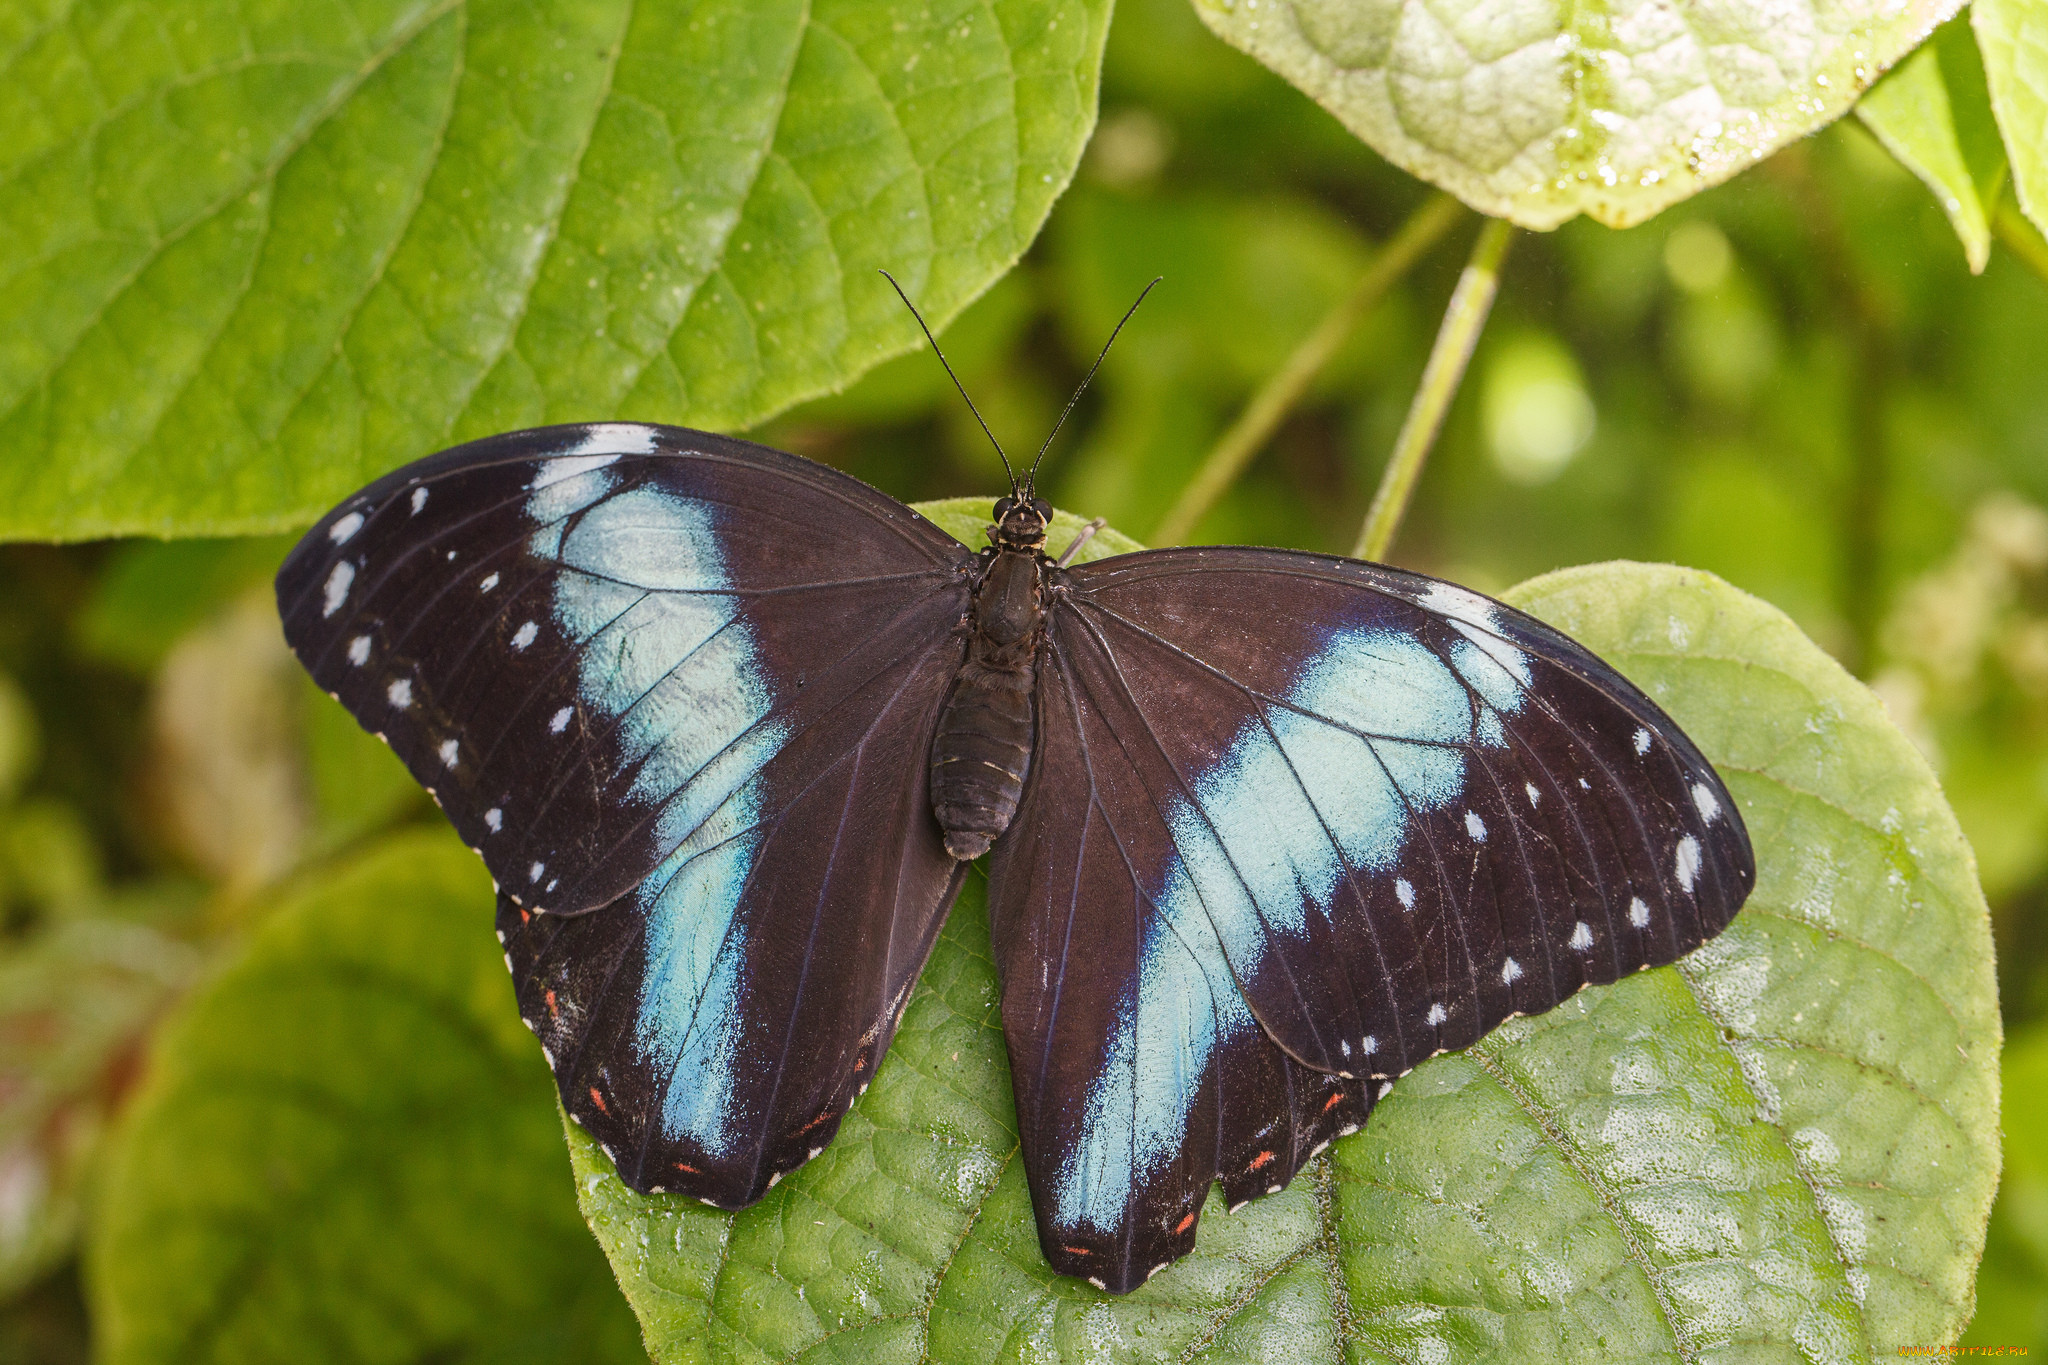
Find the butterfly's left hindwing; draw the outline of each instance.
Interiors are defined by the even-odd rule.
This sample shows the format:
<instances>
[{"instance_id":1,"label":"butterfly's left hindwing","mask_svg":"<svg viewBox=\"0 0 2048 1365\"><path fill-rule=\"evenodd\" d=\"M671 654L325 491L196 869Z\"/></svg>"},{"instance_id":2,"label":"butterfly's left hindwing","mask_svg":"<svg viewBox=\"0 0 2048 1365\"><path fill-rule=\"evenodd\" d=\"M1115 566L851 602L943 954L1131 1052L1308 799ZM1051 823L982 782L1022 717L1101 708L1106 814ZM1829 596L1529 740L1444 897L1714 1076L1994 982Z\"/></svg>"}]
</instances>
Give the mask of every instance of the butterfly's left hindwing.
<instances>
[{"instance_id":1,"label":"butterfly's left hindwing","mask_svg":"<svg viewBox=\"0 0 2048 1365\"><path fill-rule=\"evenodd\" d=\"M1294 1061L1261 1030L1235 984L1220 944L1191 898L1143 871L1172 865L1171 834L1153 812L1119 736L1140 723L1127 698L1096 669L1062 656L1058 641L1041 661L1037 773L1011 832L994 848L990 908L1022 1149L1044 1252L1054 1269L1126 1293L1193 1247L1203 1200L1217 1179L1230 1206L1283 1186L1330 1141L1362 1125L1374 1099L1369 1083L1313 1070Z\"/></svg>"},{"instance_id":2,"label":"butterfly's left hindwing","mask_svg":"<svg viewBox=\"0 0 2048 1365\"><path fill-rule=\"evenodd\" d=\"M513 433L446 452L391 475L335 509L291 554L277 583L288 639L315 678L401 756L491 868L522 1011L545 1045L565 1105L610 1151L628 1183L740 1207L827 1140L879 1058L960 879L931 820L924 774L931 730L959 660L969 552L901 505L832 470L739 441L675 429L619 424Z\"/></svg>"},{"instance_id":3,"label":"butterfly's left hindwing","mask_svg":"<svg viewBox=\"0 0 2048 1365\"><path fill-rule=\"evenodd\" d=\"M1304 1076L1331 1087L1330 1110L1348 1127L1383 1083L1437 1052L1468 1045L1511 1014L1544 1012L1585 985L1672 961L1725 926L1754 884L1752 853L1731 797L1695 747L1648 698L1573 642L1531 618L1442 582L1375 566L1266 550L1144 551L1056 575L1040 676L1038 777L1018 824L997 848L990 893L1024 1150L1046 1253L1056 1267L1126 1287L1187 1245L1194 1203L1213 1175L1231 1192L1284 1184L1308 1146L1229 1137L1288 1128L1326 1139L1292 1098Z\"/></svg>"}]
</instances>

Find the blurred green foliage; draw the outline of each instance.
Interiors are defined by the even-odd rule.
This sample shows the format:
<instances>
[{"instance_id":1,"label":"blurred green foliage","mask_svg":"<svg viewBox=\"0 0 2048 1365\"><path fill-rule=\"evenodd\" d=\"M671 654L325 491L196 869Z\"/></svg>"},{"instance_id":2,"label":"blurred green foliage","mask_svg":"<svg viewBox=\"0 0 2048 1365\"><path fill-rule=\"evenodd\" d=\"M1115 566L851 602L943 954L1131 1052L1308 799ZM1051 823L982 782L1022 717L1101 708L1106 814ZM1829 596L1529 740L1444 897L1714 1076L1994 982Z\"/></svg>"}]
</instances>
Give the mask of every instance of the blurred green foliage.
<instances>
[{"instance_id":1,"label":"blurred green foliage","mask_svg":"<svg viewBox=\"0 0 2048 1365\"><path fill-rule=\"evenodd\" d=\"M2009 1184L1993 1223L1972 1341L2048 1348L2048 1242L2039 1234L2048 1022L2048 327L2048 285L2016 252L2048 253L1986 201L1996 239L1977 278L1942 206L1859 122L1845 121L1641 227L1620 233L1583 220L1515 244L1500 301L1394 553L1397 561L1491 590L1561 565L1620 557L1690 563L1774 602L1878 691L1933 762L1980 858L1998 937L2003 1011L2017 1041L2006 1061ZM264 594L285 539L0 547L0 982L0 1290L0 1359L83 1360L90 1329L76 1283L74 1231L91 1194L97 1138L129 1092L153 1024L188 982L265 933L272 905L373 834L434 818L398 765L288 666ZM1211 36L1182 0L1124 0L1109 31L1100 123L1075 183L1026 257L948 328L941 340L998 435L1013 452L1034 452L1113 323L1150 278L1164 275L1048 456L1042 484L1057 503L1146 537L1223 428L1425 195L1284 82ZM1195 537L1343 551L1354 538L1468 240L1456 233L1376 309ZM889 360L847 390L777 416L754 435L836 464L905 499L998 491L996 455L928 356Z\"/></svg>"}]
</instances>

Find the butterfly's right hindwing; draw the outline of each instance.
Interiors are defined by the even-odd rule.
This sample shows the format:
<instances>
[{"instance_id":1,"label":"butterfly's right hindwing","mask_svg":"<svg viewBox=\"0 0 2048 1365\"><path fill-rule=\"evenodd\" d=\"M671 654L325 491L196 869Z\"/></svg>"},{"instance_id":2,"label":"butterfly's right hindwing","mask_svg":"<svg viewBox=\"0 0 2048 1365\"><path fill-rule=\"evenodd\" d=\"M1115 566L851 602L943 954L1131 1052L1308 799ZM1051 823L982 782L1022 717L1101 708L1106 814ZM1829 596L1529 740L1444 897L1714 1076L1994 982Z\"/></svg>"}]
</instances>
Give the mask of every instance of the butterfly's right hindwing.
<instances>
[{"instance_id":1,"label":"butterfly's right hindwing","mask_svg":"<svg viewBox=\"0 0 2048 1365\"><path fill-rule=\"evenodd\" d=\"M608 1148L628 1183L742 1206L826 1139L877 1061L959 881L930 818L925 766L936 715L958 664L969 552L909 510L835 471L739 441L669 428L619 424L517 433L458 448L397 472L340 505L295 548L277 582L287 637L316 680L393 747L491 869L522 1011L547 1048L565 1106Z\"/></svg>"}]
</instances>

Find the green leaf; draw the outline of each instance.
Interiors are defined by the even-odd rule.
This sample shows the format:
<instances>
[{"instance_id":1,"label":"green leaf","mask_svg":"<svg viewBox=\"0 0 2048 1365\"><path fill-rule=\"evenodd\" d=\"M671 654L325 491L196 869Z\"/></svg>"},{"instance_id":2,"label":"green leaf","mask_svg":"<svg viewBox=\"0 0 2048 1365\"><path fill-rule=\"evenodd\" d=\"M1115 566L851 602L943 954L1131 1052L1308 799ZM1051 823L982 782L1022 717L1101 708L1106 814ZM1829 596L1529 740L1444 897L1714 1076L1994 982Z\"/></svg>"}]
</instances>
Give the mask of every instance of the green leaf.
<instances>
[{"instance_id":1,"label":"green leaf","mask_svg":"<svg viewBox=\"0 0 2048 1365\"><path fill-rule=\"evenodd\" d=\"M448 835L398 837L308 886L257 930L242 957L201 992L159 1039L102 1189L87 1271L101 1358L109 1362L638 1360L633 1324L578 1220L550 1107L551 1086L538 1048L521 1024L490 932L492 897L483 867Z\"/></svg>"},{"instance_id":2,"label":"green leaf","mask_svg":"<svg viewBox=\"0 0 2048 1365\"><path fill-rule=\"evenodd\" d=\"M2037 227L2048 233L2048 9L2036 0L1979 0L1971 6L1972 22L1988 79L1992 103L2011 163L2018 202Z\"/></svg>"},{"instance_id":3,"label":"green leaf","mask_svg":"<svg viewBox=\"0 0 2048 1365\"><path fill-rule=\"evenodd\" d=\"M962 543L977 550L987 545L986 533L992 515L993 499L965 497L922 502L914 505L915 509ZM1082 563L1143 549L1141 544L1113 528L1103 527L1082 548L1072 562ZM1084 518L1056 509L1047 534L1047 552L1057 558L1062 555L1086 523Z\"/></svg>"},{"instance_id":4,"label":"green leaf","mask_svg":"<svg viewBox=\"0 0 2048 1365\"><path fill-rule=\"evenodd\" d=\"M1966 19L1958 18L1942 26L1928 42L1885 76L1856 106L1858 115L1895 157L1926 184L1943 208L1963 245L1972 273L1981 273L1989 260L1992 215L1996 212L2007 163L1993 114L1984 69Z\"/></svg>"},{"instance_id":5,"label":"green leaf","mask_svg":"<svg viewBox=\"0 0 2048 1365\"><path fill-rule=\"evenodd\" d=\"M1723 180L1846 112L1865 87L1959 9L1957 0L1907 0L1900 5L1840 11L1806 0L1782 4L1759 0L1682 0L1648 9L1607 0L1578 5L1506 6L1459 0L1433 5L1382 0L1192 0L1211 29L1298 86L1389 160L1459 196L1472 207L1531 228L1549 229L1582 212L1613 227L1628 226Z\"/></svg>"},{"instance_id":6,"label":"green leaf","mask_svg":"<svg viewBox=\"0 0 2048 1365\"><path fill-rule=\"evenodd\" d=\"M975 878L948 923L877 1078L828 1150L740 1215L626 1190L599 1149L566 1121L582 1205L661 1360L1300 1360L1863 1359L1952 1338L1966 1318L1996 1171L1999 1031L1987 917L1967 848L1928 768L1870 695L1775 610L1704 573L1619 563L1545 576L1510 597L1562 625L1650 690L1714 758L1740 803L1760 855L1758 892L1727 933L1683 964L1584 992L1548 1016L1511 1022L1467 1053L1438 1058L1399 1082L1364 1129L1282 1191L1227 1217L1212 1192L1194 1253L1120 1300L1050 1273L1040 1254L1020 1166L981 885ZM986 502L925 507L955 534L971 532Z\"/></svg>"},{"instance_id":7,"label":"green leaf","mask_svg":"<svg viewBox=\"0 0 2048 1365\"><path fill-rule=\"evenodd\" d=\"M0 538L220 534L297 526L373 475L464 437L544 422L618 416L735 429L845 382L919 335L876 269L888 266L941 325L1015 262L1070 177L1092 123L1109 0L724 0L505 5L443 0L324 1L259 10L86 2L0 30L0 316Z\"/></svg>"}]
</instances>

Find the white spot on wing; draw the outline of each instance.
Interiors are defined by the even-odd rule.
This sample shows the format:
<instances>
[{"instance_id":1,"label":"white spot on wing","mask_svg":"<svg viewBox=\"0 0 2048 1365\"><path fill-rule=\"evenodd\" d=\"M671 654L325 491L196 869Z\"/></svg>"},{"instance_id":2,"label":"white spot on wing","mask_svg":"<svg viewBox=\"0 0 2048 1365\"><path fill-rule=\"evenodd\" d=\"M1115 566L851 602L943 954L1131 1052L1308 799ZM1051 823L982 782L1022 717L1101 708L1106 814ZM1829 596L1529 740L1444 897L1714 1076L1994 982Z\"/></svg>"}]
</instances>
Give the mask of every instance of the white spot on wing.
<instances>
[{"instance_id":1,"label":"white spot on wing","mask_svg":"<svg viewBox=\"0 0 2048 1365\"><path fill-rule=\"evenodd\" d=\"M1376 1037L1372 1035L1366 1035L1362 1040L1362 1051L1367 1055L1374 1055L1378 1049L1378 1045Z\"/></svg>"},{"instance_id":2,"label":"white spot on wing","mask_svg":"<svg viewBox=\"0 0 2048 1365\"><path fill-rule=\"evenodd\" d=\"M654 429L646 425L634 423L600 423L591 425L580 442L564 453L572 456L605 453L615 457L619 454L645 454L654 452L656 443Z\"/></svg>"},{"instance_id":3,"label":"white spot on wing","mask_svg":"<svg viewBox=\"0 0 2048 1365\"><path fill-rule=\"evenodd\" d=\"M367 663L371 651L372 643L371 637L364 635L353 638L348 648L347 655L352 665L359 667Z\"/></svg>"},{"instance_id":4,"label":"white spot on wing","mask_svg":"<svg viewBox=\"0 0 2048 1365\"><path fill-rule=\"evenodd\" d=\"M503 819L503 811L499 808L493 808L485 812L484 819L487 826L493 833L501 832Z\"/></svg>"},{"instance_id":5,"label":"white spot on wing","mask_svg":"<svg viewBox=\"0 0 2048 1365\"><path fill-rule=\"evenodd\" d=\"M1444 616L1498 635L1500 629L1494 604L1475 593L1448 583L1436 582L1422 596L1421 605Z\"/></svg>"},{"instance_id":6,"label":"white spot on wing","mask_svg":"<svg viewBox=\"0 0 2048 1365\"><path fill-rule=\"evenodd\" d=\"M1523 970L1519 963L1512 957L1507 957L1504 962L1501 973L1501 978L1504 984L1511 984L1523 975Z\"/></svg>"},{"instance_id":7,"label":"white spot on wing","mask_svg":"<svg viewBox=\"0 0 2048 1365\"><path fill-rule=\"evenodd\" d=\"M537 883L545 871L545 865L537 861L531 864L529 872L529 879L531 883Z\"/></svg>"},{"instance_id":8,"label":"white spot on wing","mask_svg":"<svg viewBox=\"0 0 2048 1365\"><path fill-rule=\"evenodd\" d=\"M487 593L493 590L500 580L500 575L494 571L482 580L479 585L479 592Z\"/></svg>"},{"instance_id":9,"label":"white spot on wing","mask_svg":"<svg viewBox=\"0 0 2048 1365\"><path fill-rule=\"evenodd\" d=\"M549 729L551 733L558 734L563 733L573 714L573 708L565 706L554 713L549 722Z\"/></svg>"},{"instance_id":10,"label":"white spot on wing","mask_svg":"<svg viewBox=\"0 0 2048 1365\"><path fill-rule=\"evenodd\" d=\"M356 572L354 565L345 559L335 563L325 583L324 594L323 618L333 616L345 602Z\"/></svg>"},{"instance_id":11,"label":"white spot on wing","mask_svg":"<svg viewBox=\"0 0 2048 1365\"><path fill-rule=\"evenodd\" d=\"M543 462L529 486L532 490L538 491L572 478L606 468L619 458L617 454L593 456L573 456L552 458Z\"/></svg>"},{"instance_id":12,"label":"white spot on wing","mask_svg":"<svg viewBox=\"0 0 2048 1365\"><path fill-rule=\"evenodd\" d=\"M1352 1049L1348 1040L1340 1040L1340 1048L1342 1055L1347 1058L1351 1056Z\"/></svg>"},{"instance_id":13,"label":"white spot on wing","mask_svg":"<svg viewBox=\"0 0 2048 1365\"><path fill-rule=\"evenodd\" d=\"M1570 947L1579 951L1589 950L1593 946L1594 938L1589 925L1582 920L1576 923L1568 942Z\"/></svg>"},{"instance_id":14,"label":"white spot on wing","mask_svg":"<svg viewBox=\"0 0 2048 1365\"><path fill-rule=\"evenodd\" d=\"M1426 1017L1426 1022L1433 1026L1443 1024L1447 1019L1447 1012L1443 1004L1431 1004Z\"/></svg>"},{"instance_id":15,"label":"white spot on wing","mask_svg":"<svg viewBox=\"0 0 2048 1365\"><path fill-rule=\"evenodd\" d=\"M401 708L411 707L413 698L412 682L408 679L401 678L391 682L387 688L387 698L391 706Z\"/></svg>"},{"instance_id":16,"label":"white spot on wing","mask_svg":"<svg viewBox=\"0 0 2048 1365\"><path fill-rule=\"evenodd\" d=\"M1638 756L1647 754L1651 745L1651 735L1647 729L1639 727L1635 732L1633 738L1633 747Z\"/></svg>"},{"instance_id":17,"label":"white spot on wing","mask_svg":"<svg viewBox=\"0 0 2048 1365\"><path fill-rule=\"evenodd\" d=\"M1532 809L1537 807L1540 802L1540 792L1533 783L1525 783L1525 791Z\"/></svg>"},{"instance_id":18,"label":"white spot on wing","mask_svg":"<svg viewBox=\"0 0 2048 1365\"><path fill-rule=\"evenodd\" d=\"M344 544L356 534L364 524L365 518L360 511L350 513L338 519L330 526L329 533L332 543L336 545Z\"/></svg>"},{"instance_id":19,"label":"white spot on wing","mask_svg":"<svg viewBox=\"0 0 2048 1365\"><path fill-rule=\"evenodd\" d=\"M459 742L454 739L448 739L439 746L438 753L440 758L444 765L452 768L456 764L459 753Z\"/></svg>"},{"instance_id":20,"label":"white spot on wing","mask_svg":"<svg viewBox=\"0 0 2048 1365\"><path fill-rule=\"evenodd\" d=\"M1675 873L1681 885L1688 893L1692 892L1701 866L1701 847L1696 837L1688 834L1679 841L1675 855Z\"/></svg>"},{"instance_id":21,"label":"white spot on wing","mask_svg":"<svg viewBox=\"0 0 2048 1365\"><path fill-rule=\"evenodd\" d=\"M414 489L410 501L411 513L416 516L426 505L429 496L428 489L422 486Z\"/></svg>"},{"instance_id":22,"label":"white spot on wing","mask_svg":"<svg viewBox=\"0 0 2048 1365\"><path fill-rule=\"evenodd\" d=\"M1639 929L1647 926L1650 919L1650 911L1645 902L1638 896L1632 897L1628 909L1628 917L1631 924Z\"/></svg>"},{"instance_id":23,"label":"white spot on wing","mask_svg":"<svg viewBox=\"0 0 2048 1365\"><path fill-rule=\"evenodd\" d=\"M1487 835L1486 826L1481 818L1476 812L1468 810L1465 817L1465 826L1471 838L1478 842L1485 842Z\"/></svg>"},{"instance_id":24,"label":"white spot on wing","mask_svg":"<svg viewBox=\"0 0 2048 1365\"><path fill-rule=\"evenodd\" d=\"M1694 802L1703 820L1711 822L1719 816L1720 810L1718 800L1713 791L1706 783L1695 783L1691 789Z\"/></svg>"},{"instance_id":25,"label":"white spot on wing","mask_svg":"<svg viewBox=\"0 0 2048 1365\"><path fill-rule=\"evenodd\" d=\"M571 478L604 469L614 463L624 454L649 454L654 448L654 434L651 428L635 424L609 423L590 426L581 440L566 449L562 455L543 460L529 487L535 491Z\"/></svg>"},{"instance_id":26,"label":"white spot on wing","mask_svg":"<svg viewBox=\"0 0 2048 1365\"><path fill-rule=\"evenodd\" d=\"M1405 910L1412 911L1415 905L1416 899L1415 891L1411 883L1403 877L1395 880L1395 891L1397 898Z\"/></svg>"},{"instance_id":27,"label":"white spot on wing","mask_svg":"<svg viewBox=\"0 0 2048 1365\"><path fill-rule=\"evenodd\" d=\"M521 625L515 633L512 640L512 644L515 650L523 651L531 645L537 636L537 626L535 622L529 621Z\"/></svg>"}]
</instances>

